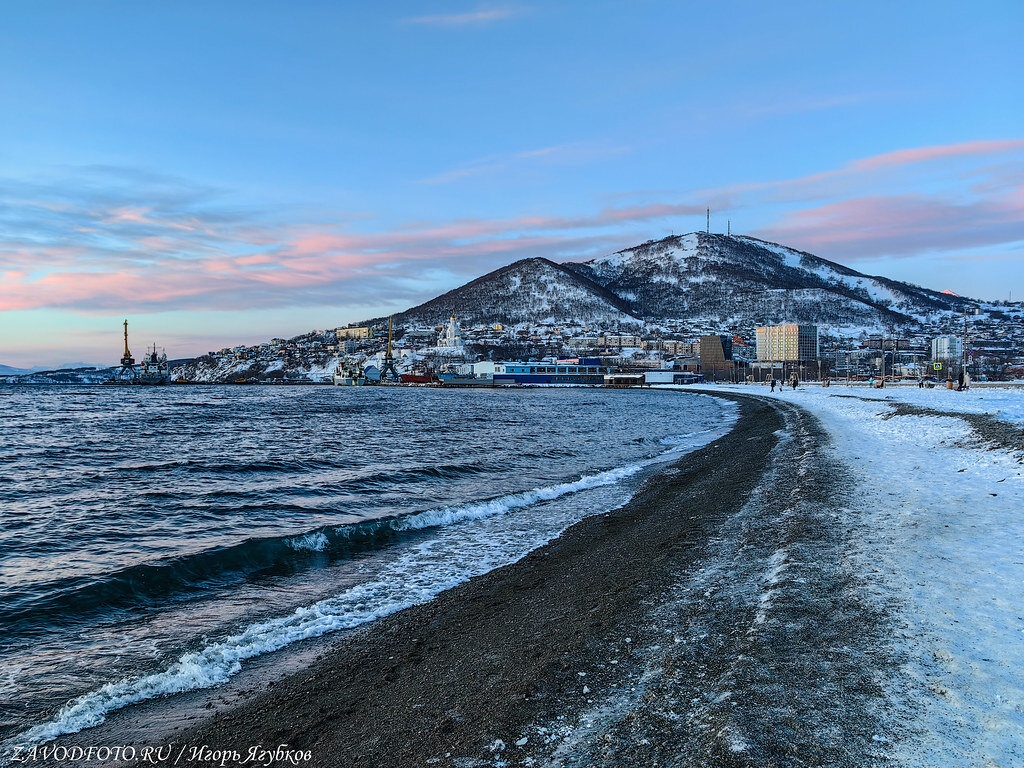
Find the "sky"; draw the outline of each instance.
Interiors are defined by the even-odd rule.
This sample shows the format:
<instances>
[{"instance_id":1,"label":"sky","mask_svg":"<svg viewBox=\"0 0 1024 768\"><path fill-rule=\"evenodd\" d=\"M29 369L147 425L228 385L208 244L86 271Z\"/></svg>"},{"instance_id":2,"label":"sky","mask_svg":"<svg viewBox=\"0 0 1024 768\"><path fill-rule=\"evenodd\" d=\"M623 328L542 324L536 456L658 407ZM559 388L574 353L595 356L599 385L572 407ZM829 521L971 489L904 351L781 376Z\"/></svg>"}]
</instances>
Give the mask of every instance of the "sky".
<instances>
[{"instance_id":1,"label":"sky","mask_svg":"<svg viewBox=\"0 0 1024 768\"><path fill-rule=\"evenodd\" d=\"M128 318L135 351L155 341L173 358L340 325L404 309L522 257L584 260L669 234L703 229L708 205L713 227L789 245L864 271L984 299L1024 299L1024 8L1021 2L603 2L260 2L80 2L5 3L0 41L0 364L20 366L117 362L122 320Z\"/></svg>"}]
</instances>

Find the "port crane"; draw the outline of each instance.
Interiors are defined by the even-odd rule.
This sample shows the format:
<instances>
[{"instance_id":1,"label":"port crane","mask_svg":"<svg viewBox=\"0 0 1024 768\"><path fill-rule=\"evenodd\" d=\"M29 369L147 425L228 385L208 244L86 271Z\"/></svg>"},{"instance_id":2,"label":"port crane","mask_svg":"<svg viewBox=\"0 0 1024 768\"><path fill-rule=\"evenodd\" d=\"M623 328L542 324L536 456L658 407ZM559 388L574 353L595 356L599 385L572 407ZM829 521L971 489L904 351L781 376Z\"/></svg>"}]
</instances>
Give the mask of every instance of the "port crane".
<instances>
[{"instance_id":1,"label":"port crane","mask_svg":"<svg viewBox=\"0 0 1024 768\"><path fill-rule=\"evenodd\" d=\"M135 361L129 349L128 342L128 322L126 318L123 323L124 329L124 351L120 363L120 368L113 378L118 381L133 381L138 378L138 371L135 365Z\"/></svg>"},{"instance_id":2,"label":"port crane","mask_svg":"<svg viewBox=\"0 0 1024 768\"><path fill-rule=\"evenodd\" d=\"M393 316L389 316L389 324L388 341L380 375L381 382L387 379L394 381L399 381L400 377L397 371L392 353L393 331Z\"/></svg>"}]
</instances>

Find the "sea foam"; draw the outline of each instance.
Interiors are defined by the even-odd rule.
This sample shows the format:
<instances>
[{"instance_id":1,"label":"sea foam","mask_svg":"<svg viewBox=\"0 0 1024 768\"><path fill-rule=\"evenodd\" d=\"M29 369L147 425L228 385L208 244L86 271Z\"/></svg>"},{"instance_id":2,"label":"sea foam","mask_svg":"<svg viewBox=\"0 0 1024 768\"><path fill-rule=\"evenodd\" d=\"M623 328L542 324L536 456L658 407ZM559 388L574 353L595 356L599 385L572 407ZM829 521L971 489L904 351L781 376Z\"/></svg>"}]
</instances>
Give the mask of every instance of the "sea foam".
<instances>
[{"instance_id":1,"label":"sea foam","mask_svg":"<svg viewBox=\"0 0 1024 768\"><path fill-rule=\"evenodd\" d=\"M323 552L328 548L329 542L325 533L321 531L316 531L301 536L297 536L286 540L287 545L297 551L302 551Z\"/></svg>"}]
</instances>

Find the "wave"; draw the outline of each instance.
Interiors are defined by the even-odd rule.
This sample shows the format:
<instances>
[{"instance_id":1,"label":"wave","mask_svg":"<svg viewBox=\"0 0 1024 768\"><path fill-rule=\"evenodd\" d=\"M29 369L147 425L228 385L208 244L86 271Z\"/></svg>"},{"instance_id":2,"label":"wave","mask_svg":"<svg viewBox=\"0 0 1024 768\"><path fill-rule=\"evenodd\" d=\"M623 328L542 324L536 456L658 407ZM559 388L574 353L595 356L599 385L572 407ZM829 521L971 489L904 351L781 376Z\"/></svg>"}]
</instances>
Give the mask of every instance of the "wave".
<instances>
[{"instance_id":1,"label":"wave","mask_svg":"<svg viewBox=\"0 0 1024 768\"><path fill-rule=\"evenodd\" d=\"M421 531L507 513L584 490L616 483L652 464L662 462L714 430L667 437L662 443L670 447L658 456L570 481L468 503L338 525L331 525L281 536L248 539L236 544L215 547L151 563L143 563L97 577L81 577L37 586L31 593L6 592L0 612L0 624L8 635L43 632L55 622L66 622L101 610L151 605L172 596L209 587L219 587L259 570L302 568L312 557L325 556L338 559L393 544L397 539ZM411 469L410 471L448 471L448 467ZM474 465L455 467L460 472Z\"/></svg>"},{"instance_id":2,"label":"wave","mask_svg":"<svg viewBox=\"0 0 1024 768\"><path fill-rule=\"evenodd\" d=\"M192 459L176 459L139 464L121 464L81 476L83 480L109 481L112 474L140 474L185 472L189 474L204 473L229 475L262 474L302 474L319 470L345 470L351 472L351 480L359 481L370 479L384 480L435 476L445 478L453 475L468 474L487 471L488 467L478 464L427 464L383 471L378 467L372 466L359 470L353 470L352 462L345 457L338 460L315 458L222 462ZM67 448L52 449L63 456L67 454Z\"/></svg>"},{"instance_id":3,"label":"wave","mask_svg":"<svg viewBox=\"0 0 1024 768\"><path fill-rule=\"evenodd\" d=\"M295 610L293 614L249 625L241 632L185 654L162 671L113 682L70 701L51 720L28 729L3 745L8 748L39 743L103 723L109 713L151 698L219 685L240 671L244 661L306 639L356 627L429 600L441 592L506 562L512 562L559 533L555 529L535 534L534 539L523 541L522 531L506 531L504 543L496 543L490 529L470 530L449 539L449 546L461 547L462 561L439 564L428 542L405 553L384 573L341 594ZM357 524L346 528L326 528L277 540L293 552L320 553L334 546L333 537L346 530L381 531L392 535L471 523L579 492L617 483L651 465L661 463L713 441L732 425L683 436L659 456L566 482L477 502ZM480 556L478 551L489 547L497 551ZM735 416L727 411L724 421L733 422Z\"/></svg>"},{"instance_id":4,"label":"wave","mask_svg":"<svg viewBox=\"0 0 1024 768\"><path fill-rule=\"evenodd\" d=\"M418 549L402 558L396 568L404 577L396 578L394 572L352 588L342 594L296 610L292 615L250 625L241 632L182 656L163 671L111 683L68 702L51 721L29 729L7 743L7 747L43 742L102 723L110 712L158 696L206 688L223 683L240 670L243 661L303 640L358 626L427 600L473 575L490 569L495 564L487 557L479 561L477 571L452 573L443 567L427 568L416 560ZM615 483L640 471L650 460L581 477L577 480L539 488L478 503L447 507L371 523L396 533L457 525L489 518L544 501ZM330 544L327 528L282 540L293 550L323 551ZM479 544L467 547L473 551ZM487 538L483 531L476 535Z\"/></svg>"},{"instance_id":5,"label":"wave","mask_svg":"<svg viewBox=\"0 0 1024 768\"><path fill-rule=\"evenodd\" d=\"M580 491L616 482L640 470L643 463L605 471L573 481L479 501L397 516L390 516L348 524L326 526L297 534L246 540L237 544L212 548L158 562L135 565L100 577L72 579L45 585L45 595L7 593L0 609L0 624L7 633L30 633L44 630L50 624L101 609L150 604L171 595L259 570L299 566L313 554L325 554L337 558L391 544L402 535L504 513Z\"/></svg>"},{"instance_id":6,"label":"wave","mask_svg":"<svg viewBox=\"0 0 1024 768\"><path fill-rule=\"evenodd\" d=\"M242 475L252 476L259 480L261 475L287 474L316 479L316 472L342 472L337 476L332 476L329 483L319 486L294 485L274 488L277 496L314 496L335 497L341 492L356 493L433 480L452 480L484 474L495 469L492 465L481 462L382 468L377 465L354 471L349 462L311 459L307 460L251 462L236 464L189 460L179 460L132 466L125 465L81 475L65 483L61 492L70 493L111 482L115 474L131 479L135 474L184 473L193 479L209 474L233 480ZM136 494L147 500L173 499L183 503L205 503L211 499L229 499L252 500L254 493L251 489L237 490L219 488L205 492L193 492L183 498L180 492L148 489ZM0 491L0 501L23 502L28 499L51 497L55 494L52 487L41 485L35 488L14 488ZM53 457L67 458L66 451L54 449ZM19 457L0 460L16 463L27 458L23 454ZM159 507L149 512L163 514L163 509ZM40 455L37 460L42 461L47 457Z\"/></svg>"},{"instance_id":7,"label":"wave","mask_svg":"<svg viewBox=\"0 0 1024 768\"><path fill-rule=\"evenodd\" d=\"M505 513L544 501L552 500L564 495L615 483L638 472L651 462L647 461L629 465L582 477L575 481L537 488L525 492L499 497L478 503L431 510L394 519L390 526L397 532L417 530L455 524Z\"/></svg>"},{"instance_id":8,"label":"wave","mask_svg":"<svg viewBox=\"0 0 1024 768\"><path fill-rule=\"evenodd\" d=\"M297 551L303 551L322 552L326 550L330 543L322 530L286 540L287 545Z\"/></svg>"}]
</instances>

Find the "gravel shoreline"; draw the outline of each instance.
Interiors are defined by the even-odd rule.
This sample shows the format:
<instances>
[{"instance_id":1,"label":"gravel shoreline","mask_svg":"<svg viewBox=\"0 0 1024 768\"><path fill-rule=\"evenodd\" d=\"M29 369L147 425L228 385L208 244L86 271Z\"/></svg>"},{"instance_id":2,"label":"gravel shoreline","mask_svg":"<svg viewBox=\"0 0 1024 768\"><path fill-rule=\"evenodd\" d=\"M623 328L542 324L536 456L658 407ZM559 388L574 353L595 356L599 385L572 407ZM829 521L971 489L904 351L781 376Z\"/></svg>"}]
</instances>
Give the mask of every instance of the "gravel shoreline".
<instances>
[{"instance_id":1,"label":"gravel shoreline","mask_svg":"<svg viewBox=\"0 0 1024 768\"><path fill-rule=\"evenodd\" d=\"M884 759L884 686L886 671L896 664L884 641L884 612L861 599L857 578L843 563L850 528L837 519L835 493L846 479L824 454L827 436L803 409L754 397L725 395L738 402L741 416L733 431L652 476L626 505L605 515L585 519L528 556L329 644L321 658L169 738L175 757L183 745L235 750L244 757L254 745L310 751L308 766L395 768L500 765L614 766L869 765ZM132 741L153 743L154 734L134 733ZM198 759L177 764L212 765L218 761Z\"/></svg>"}]
</instances>

